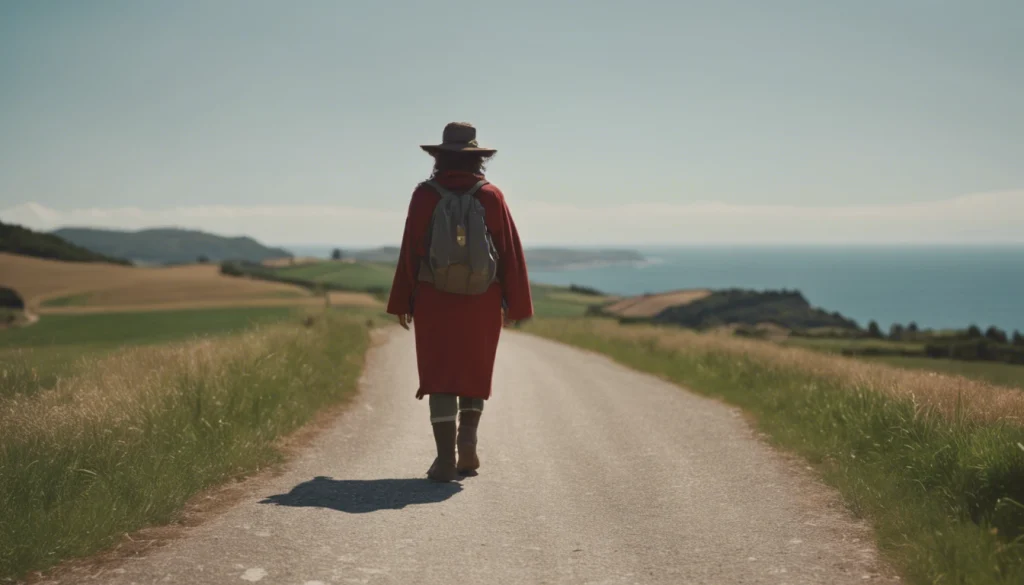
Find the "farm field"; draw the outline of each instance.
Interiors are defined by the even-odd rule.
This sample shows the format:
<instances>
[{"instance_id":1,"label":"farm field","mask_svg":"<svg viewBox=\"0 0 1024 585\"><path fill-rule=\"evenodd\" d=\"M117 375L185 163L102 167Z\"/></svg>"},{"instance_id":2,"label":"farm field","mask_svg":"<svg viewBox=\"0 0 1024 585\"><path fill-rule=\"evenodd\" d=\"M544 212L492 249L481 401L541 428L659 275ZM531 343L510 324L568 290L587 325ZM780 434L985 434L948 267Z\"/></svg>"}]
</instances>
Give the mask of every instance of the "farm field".
<instances>
[{"instance_id":1,"label":"farm field","mask_svg":"<svg viewBox=\"0 0 1024 585\"><path fill-rule=\"evenodd\" d=\"M237 333L255 326L269 324L291 319L298 322L300 313L293 307L257 308L197 309L169 311L48 315L32 326L0 330L0 398L18 393L32 393L53 388L59 379L73 375L89 362L124 347L150 345Z\"/></svg>"},{"instance_id":2,"label":"farm field","mask_svg":"<svg viewBox=\"0 0 1024 585\"><path fill-rule=\"evenodd\" d=\"M562 287L532 283L531 288L535 312L538 318L549 317L580 317L584 315L590 306L603 304L607 302L610 297L578 293Z\"/></svg>"},{"instance_id":3,"label":"farm field","mask_svg":"<svg viewBox=\"0 0 1024 585\"><path fill-rule=\"evenodd\" d=\"M657 315L669 307L687 304L708 297L713 292L705 289L693 289L624 298L613 303L604 308L605 313L618 317L635 317L650 318Z\"/></svg>"},{"instance_id":4,"label":"farm field","mask_svg":"<svg viewBox=\"0 0 1024 585\"><path fill-rule=\"evenodd\" d=\"M311 297L307 290L293 285L222 276L217 265L195 265L160 268L144 268L105 264L64 262L0 253L0 272L3 276L3 286L11 287L22 296L30 310L37 312L83 307L120 308L131 306L177 305L263 301L280 302L301 302L303 297Z\"/></svg>"},{"instance_id":5,"label":"farm field","mask_svg":"<svg viewBox=\"0 0 1024 585\"><path fill-rule=\"evenodd\" d=\"M327 283L337 285L350 290L379 292L389 290L394 278L395 265L383 263L333 261L322 261L275 269L274 273L284 277L295 278L317 283Z\"/></svg>"}]
</instances>

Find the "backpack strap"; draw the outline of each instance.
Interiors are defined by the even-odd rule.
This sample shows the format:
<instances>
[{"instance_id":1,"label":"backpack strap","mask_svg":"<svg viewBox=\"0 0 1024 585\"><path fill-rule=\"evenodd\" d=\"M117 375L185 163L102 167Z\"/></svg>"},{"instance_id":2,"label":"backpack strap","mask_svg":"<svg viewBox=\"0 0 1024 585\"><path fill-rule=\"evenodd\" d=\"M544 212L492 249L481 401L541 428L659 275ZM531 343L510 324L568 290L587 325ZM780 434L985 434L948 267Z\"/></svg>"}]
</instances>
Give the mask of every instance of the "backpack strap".
<instances>
[{"instance_id":1,"label":"backpack strap","mask_svg":"<svg viewBox=\"0 0 1024 585\"><path fill-rule=\"evenodd\" d=\"M471 196L475 195L480 189L489 182L485 180L481 180L474 185L471 189L463 195Z\"/></svg>"},{"instance_id":2,"label":"backpack strap","mask_svg":"<svg viewBox=\"0 0 1024 585\"><path fill-rule=\"evenodd\" d=\"M484 180L479 181L465 193L457 194L446 189L433 180L422 183L425 185L433 189L444 199L451 197L465 195L471 196L476 194L482 187L488 184L488 181Z\"/></svg>"}]
</instances>

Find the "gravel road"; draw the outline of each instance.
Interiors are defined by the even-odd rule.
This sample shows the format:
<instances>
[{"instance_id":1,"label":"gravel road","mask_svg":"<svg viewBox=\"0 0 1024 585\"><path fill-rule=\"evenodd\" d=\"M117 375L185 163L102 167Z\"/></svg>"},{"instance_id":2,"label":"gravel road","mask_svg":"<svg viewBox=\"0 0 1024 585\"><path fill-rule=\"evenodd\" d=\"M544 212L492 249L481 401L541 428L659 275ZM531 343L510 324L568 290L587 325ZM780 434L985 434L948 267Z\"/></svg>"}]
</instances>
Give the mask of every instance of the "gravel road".
<instances>
[{"instance_id":1,"label":"gravel road","mask_svg":"<svg viewBox=\"0 0 1024 585\"><path fill-rule=\"evenodd\" d=\"M503 334L495 377L495 395L486 406L480 429L481 474L452 484L431 484L423 477L434 455L426 402L413 399L417 386L413 335L395 328L371 353L359 398L278 474L253 481L241 501L141 558L103 565L88 577L78 575L78 582L122 584L226 584L468 583L838 584L892 581L879 561L868 530L843 510L834 493L815 480L799 461L783 456L758 439L737 410L612 363L604 358L519 333Z\"/></svg>"}]
</instances>

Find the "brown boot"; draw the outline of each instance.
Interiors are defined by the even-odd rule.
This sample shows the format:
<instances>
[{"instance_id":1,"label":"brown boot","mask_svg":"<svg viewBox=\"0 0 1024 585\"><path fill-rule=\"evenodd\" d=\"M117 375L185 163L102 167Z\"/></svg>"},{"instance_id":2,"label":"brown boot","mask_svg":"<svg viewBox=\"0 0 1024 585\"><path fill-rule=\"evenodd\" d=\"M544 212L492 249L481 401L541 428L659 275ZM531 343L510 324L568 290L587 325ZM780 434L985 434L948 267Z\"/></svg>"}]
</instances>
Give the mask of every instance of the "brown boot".
<instances>
[{"instance_id":1,"label":"brown boot","mask_svg":"<svg viewBox=\"0 0 1024 585\"><path fill-rule=\"evenodd\" d=\"M456 421L432 423L434 437L437 450L437 456L427 473L428 479L439 482L450 482L457 478L456 463Z\"/></svg>"},{"instance_id":2,"label":"brown boot","mask_svg":"<svg viewBox=\"0 0 1024 585\"><path fill-rule=\"evenodd\" d=\"M481 465L476 451L477 441L477 433L481 412L465 410L460 412L457 441L458 449L457 471L464 474L476 471Z\"/></svg>"}]
</instances>

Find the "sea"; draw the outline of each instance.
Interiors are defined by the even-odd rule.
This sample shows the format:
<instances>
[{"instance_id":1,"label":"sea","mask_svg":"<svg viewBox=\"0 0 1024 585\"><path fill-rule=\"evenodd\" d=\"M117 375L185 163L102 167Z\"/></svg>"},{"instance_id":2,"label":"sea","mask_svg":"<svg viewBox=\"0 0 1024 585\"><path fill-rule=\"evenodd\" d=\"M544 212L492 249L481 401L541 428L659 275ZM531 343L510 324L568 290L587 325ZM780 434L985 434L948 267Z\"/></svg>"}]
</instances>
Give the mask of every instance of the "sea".
<instances>
[{"instance_id":1,"label":"sea","mask_svg":"<svg viewBox=\"0 0 1024 585\"><path fill-rule=\"evenodd\" d=\"M690 288L796 289L813 305L854 319L864 327L873 319L885 330L892 324L914 322L921 328L965 328L973 323L984 329L993 325L1007 331L1024 330L1024 246L865 246L847 247L716 246L702 247L638 249L647 261L626 265L592 265L559 270L530 271L532 281L551 284L589 286L611 294L632 295Z\"/></svg>"}]
</instances>

